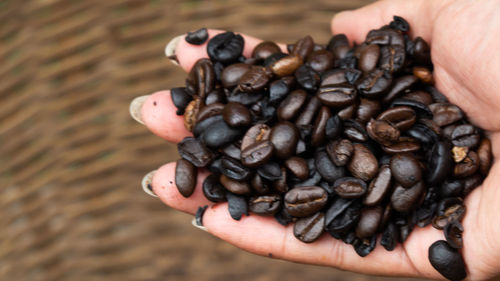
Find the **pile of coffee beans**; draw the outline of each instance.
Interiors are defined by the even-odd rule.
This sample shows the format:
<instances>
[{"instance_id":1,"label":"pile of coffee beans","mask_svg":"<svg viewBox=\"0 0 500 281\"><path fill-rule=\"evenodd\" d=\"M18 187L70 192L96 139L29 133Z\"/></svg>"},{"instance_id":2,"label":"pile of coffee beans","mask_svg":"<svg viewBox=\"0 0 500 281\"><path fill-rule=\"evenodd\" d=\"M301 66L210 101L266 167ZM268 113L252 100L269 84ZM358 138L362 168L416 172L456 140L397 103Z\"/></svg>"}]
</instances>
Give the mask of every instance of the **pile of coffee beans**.
<instances>
[{"instance_id":1,"label":"pile of coffee beans","mask_svg":"<svg viewBox=\"0 0 500 281\"><path fill-rule=\"evenodd\" d=\"M369 32L364 42L351 48L344 34L334 35L327 45L316 44L309 35L287 46L284 53L276 43L267 41L256 46L250 58L243 57L244 38L229 31L209 39L207 46L209 58L198 60L187 77L186 86L172 89L172 98L179 115L184 115L185 127L194 134L178 143L178 152L182 158L177 162L175 182L181 194L188 198L196 187L197 168L205 168L213 173L203 181L203 194L212 202L227 202L230 215L235 221L250 213L265 216L274 216L279 223L285 225L293 223L296 238L306 243L312 243L325 232L337 239L352 245L357 254L364 257L376 247L378 234L380 244L389 251L405 241L415 227L431 226L444 231L445 240L435 242L429 249L429 261L445 278L459 280L466 278L465 265L461 255L463 227L460 223L465 214L464 197L481 184L492 163L491 144L480 129L469 123L464 113L433 86L433 68L428 44L419 36L413 40L408 36L409 25L403 18L395 16L390 24ZM186 40L193 44L202 44L209 38L205 28L189 34Z\"/></svg>"}]
</instances>

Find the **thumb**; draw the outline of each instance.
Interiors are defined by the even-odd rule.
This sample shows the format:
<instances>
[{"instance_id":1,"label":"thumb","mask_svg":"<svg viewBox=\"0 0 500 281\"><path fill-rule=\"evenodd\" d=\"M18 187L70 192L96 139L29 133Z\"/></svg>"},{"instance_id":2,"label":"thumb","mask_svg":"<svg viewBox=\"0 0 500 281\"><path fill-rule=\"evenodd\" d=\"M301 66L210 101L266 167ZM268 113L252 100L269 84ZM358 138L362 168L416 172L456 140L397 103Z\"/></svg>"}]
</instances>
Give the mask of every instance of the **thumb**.
<instances>
[{"instance_id":1,"label":"thumb","mask_svg":"<svg viewBox=\"0 0 500 281\"><path fill-rule=\"evenodd\" d=\"M335 15L331 23L331 28L333 33L343 33L352 41L359 43L364 41L366 34L371 30L382 26L392 21L394 15L400 16L407 20L411 27L410 32L412 37L420 36L425 40L430 43L432 35L434 23L441 9L451 1L447 0L442 1L428 0L382 0L356 10L342 12Z\"/></svg>"}]
</instances>

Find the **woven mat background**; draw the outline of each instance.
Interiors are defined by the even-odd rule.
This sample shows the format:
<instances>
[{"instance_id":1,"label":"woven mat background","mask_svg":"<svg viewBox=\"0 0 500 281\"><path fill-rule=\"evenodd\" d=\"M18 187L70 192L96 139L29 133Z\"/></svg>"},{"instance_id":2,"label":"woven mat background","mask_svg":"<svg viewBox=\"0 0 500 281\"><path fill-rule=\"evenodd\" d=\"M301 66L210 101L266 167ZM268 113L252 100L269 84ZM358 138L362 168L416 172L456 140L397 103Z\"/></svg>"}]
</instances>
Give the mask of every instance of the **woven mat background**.
<instances>
[{"instance_id":1,"label":"woven mat background","mask_svg":"<svg viewBox=\"0 0 500 281\"><path fill-rule=\"evenodd\" d=\"M205 26L239 31L266 39L291 42L306 34L311 34L318 42L326 42L330 36L329 21L335 11L355 8L371 1L364 0L255 1L106 0L0 0L0 280L107 280L261 280L387 280L325 268L293 264L251 255L190 226L190 216L172 210L141 191L140 184L143 175L166 162L177 158L175 147L156 137L129 117L128 106L133 97L184 84L185 74L164 57L163 50L168 40L176 35Z\"/></svg>"}]
</instances>

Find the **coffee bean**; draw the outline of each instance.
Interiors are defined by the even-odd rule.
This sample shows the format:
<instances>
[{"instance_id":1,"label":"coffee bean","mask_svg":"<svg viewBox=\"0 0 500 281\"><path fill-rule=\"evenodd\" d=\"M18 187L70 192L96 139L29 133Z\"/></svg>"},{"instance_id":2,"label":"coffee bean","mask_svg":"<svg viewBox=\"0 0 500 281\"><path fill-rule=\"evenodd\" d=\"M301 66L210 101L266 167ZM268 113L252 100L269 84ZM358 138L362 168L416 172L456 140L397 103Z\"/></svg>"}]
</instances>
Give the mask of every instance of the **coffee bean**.
<instances>
[{"instance_id":1,"label":"coffee bean","mask_svg":"<svg viewBox=\"0 0 500 281\"><path fill-rule=\"evenodd\" d=\"M435 103L428 106L431 111L432 111L433 115L433 119L436 124L441 127L451 124L460 120L463 118L463 112L457 106L447 103Z\"/></svg>"},{"instance_id":2,"label":"coffee bean","mask_svg":"<svg viewBox=\"0 0 500 281\"><path fill-rule=\"evenodd\" d=\"M399 232L394 224L391 221L386 227L382 235L380 243L387 251L393 251L396 246L399 239Z\"/></svg>"},{"instance_id":3,"label":"coffee bean","mask_svg":"<svg viewBox=\"0 0 500 281\"><path fill-rule=\"evenodd\" d=\"M352 155L354 150L354 146L353 145L349 140L345 139L340 139L342 140L333 141L329 143L326 147L326 152L327 150L328 155L335 165L340 166L345 166L349 161Z\"/></svg>"},{"instance_id":4,"label":"coffee bean","mask_svg":"<svg viewBox=\"0 0 500 281\"><path fill-rule=\"evenodd\" d=\"M273 154L274 148L271 142L267 140L262 140L264 141L259 141L247 147L241 153L241 163L248 167L254 168L259 166L269 161Z\"/></svg>"},{"instance_id":5,"label":"coffee bean","mask_svg":"<svg viewBox=\"0 0 500 281\"><path fill-rule=\"evenodd\" d=\"M334 55L336 59L341 59L345 57L349 50L350 49L349 44L347 37L343 34L335 34L330 40L327 46L327 50L331 51Z\"/></svg>"},{"instance_id":6,"label":"coffee bean","mask_svg":"<svg viewBox=\"0 0 500 281\"><path fill-rule=\"evenodd\" d=\"M269 194L271 191L271 186L269 182L265 180L257 173L253 175L251 180L250 183L253 191L258 194L261 195Z\"/></svg>"},{"instance_id":7,"label":"coffee bean","mask_svg":"<svg viewBox=\"0 0 500 281\"><path fill-rule=\"evenodd\" d=\"M185 41L191 44L196 45L200 45L204 43L208 38L208 32L206 28L201 28L197 30L192 32L188 32L188 33L185 38Z\"/></svg>"},{"instance_id":8,"label":"coffee bean","mask_svg":"<svg viewBox=\"0 0 500 281\"><path fill-rule=\"evenodd\" d=\"M323 213L319 212L308 217L302 218L297 220L294 226L294 236L302 242L309 243L313 242L319 238L323 232L324 224L324 219L325 217Z\"/></svg>"},{"instance_id":9,"label":"coffee bean","mask_svg":"<svg viewBox=\"0 0 500 281\"><path fill-rule=\"evenodd\" d=\"M428 257L431 264L441 275L450 280L458 281L466 278L465 264L463 259L458 250L451 247L445 240L440 240L435 242L430 246L429 251Z\"/></svg>"},{"instance_id":10,"label":"coffee bean","mask_svg":"<svg viewBox=\"0 0 500 281\"><path fill-rule=\"evenodd\" d=\"M388 165L381 166L377 175L370 183L368 187L367 193L362 203L367 206L374 206L380 204L386 196L391 188L391 182L392 184L391 177L392 175L391 170Z\"/></svg>"},{"instance_id":11,"label":"coffee bean","mask_svg":"<svg viewBox=\"0 0 500 281\"><path fill-rule=\"evenodd\" d=\"M196 121L198 113L201 107L201 99L199 98L195 98L195 99L189 102L185 109L184 116L184 126L188 131L192 131L195 125L196 125Z\"/></svg>"},{"instance_id":12,"label":"coffee bean","mask_svg":"<svg viewBox=\"0 0 500 281\"><path fill-rule=\"evenodd\" d=\"M381 221L382 217L383 209L379 205L375 207L371 207L362 209L360 219L356 228L356 236L363 239L368 238L375 235Z\"/></svg>"},{"instance_id":13,"label":"coffee bean","mask_svg":"<svg viewBox=\"0 0 500 281\"><path fill-rule=\"evenodd\" d=\"M230 192L226 192L226 196L228 204L228 210L232 218L239 221L243 215L247 215L248 217L248 206L247 201L244 196L234 194Z\"/></svg>"},{"instance_id":14,"label":"coffee bean","mask_svg":"<svg viewBox=\"0 0 500 281\"><path fill-rule=\"evenodd\" d=\"M394 143L390 145L384 146L382 146L383 151L386 153L391 155L399 153L407 153L419 151L421 147L419 143L414 139L409 137L400 137L397 143Z\"/></svg>"},{"instance_id":15,"label":"coffee bean","mask_svg":"<svg viewBox=\"0 0 500 281\"><path fill-rule=\"evenodd\" d=\"M314 51L308 55L306 62L313 70L319 73L321 73L329 69L331 69L334 65L334 54L327 50L316 50L318 51Z\"/></svg>"},{"instance_id":16,"label":"coffee bean","mask_svg":"<svg viewBox=\"0 0 500 281\"><path fill-rule=\"evenodd\" d=\"M366 130L368 134L372 139L385 146L389 146L393 143L398 141L400 137L400 131L388 122L383 120L377 120L371 119L366 126Z\"/></svg>"},{"instance_id":17,"label":"coffee bean","mask_svg":"<svg viewBox=\"0 0 500 281\"><path fill-rule=\"evenodd\" d=\"M299 136L298 131L294 125L289 122L286 121L278 123L272 128L270 136L270 140L275 148L275 155L281 158L285 159L291 156L295 150Z\"/></svg>"},{"instance_id":18,"label":"coffee bean","mask_svg":"<svg viewBox=\"0 0 500 281\"><path fill-rule=\"evenodd\" d=\"M181 195L187 198L193 193L196 185L197 170L195 166L188 161L184 159L179 159L176 164L175 175L175 182L178 190Z\"/></svg>"},{"instance_id":19,"label":"coffee bean","mask_svg":"<svg viewBox=\"0 0 500 281\"><path fill-rule=\"evenodd\" d=\"M456 249L461 249L463 246L462 234L464 230L462 225L457 221L450 221L445 227L443 231L445 236L446 240L450 246Z\"/></svg>"},{"instance_id":20,"label":"coffee bean","mask_svg":"<svg viewBox=\"0 0 500 281\"><path fill-rule=\"evenodd\" d=\"M460 163L456 163L454 168L453 171L453 176L457 177L458 178L462 178L467 177L472 175L477 171L478 171L480 165L480 161L479 157L476 152L472 151L469 151L466 158L461 162Z\"/></svg>"},{"instance_id":21,"label":"coffee bean","mask_svg":"<svg viewBox=\"0 0 500 281\"><path fill-rule=\"evenodd\" d=\"M269 69L263 67L257 66L252 66L240 79L238 85L239 90L246 92L254 92L262 89L267 86L269 82L272 75Z\"/></svg>"},{"instance_id":22,"label":"coffee bean","mask_svg":"<svg viewBox=\"0 0 500 281\"><path fill-rule=\"evenodd\" d=\"M228 31L224 33L219 34L210 39L207 46L207 52L210 59L214 61L218 61L226 65L237 61L242 54L243 49L244 45L244 40L242 36L238 34L238 35Z\"/></svg>"},{"instance_id":23,"label":"coffee bean","mask_svg":"<svg viewBox=\"0 0 500 281\"><path fill-rule=\"evenodd\" d=\"M344 107L353 103L357 95L357 91L352 85L345 83L340 84L328 85L321 86L319 90L317 96L322 103L328 106L333 107Z\"/></svg>"},{"instance_id":24,"label":"coffee bean","mask_svg":"<svg viewBox=\"0 0 500 281\"><path fill-rule=\"evenodd\" d=\"M390 107L404 106L408 106L410 107L417 113L417 117L429 119L433 119L433 114L429 107L422 103L413 100L409 100L401 98L397 98L391 102Z\"/></svg>"},{"instance_id":25,"label":"coffee bean","mask_svg":"<svg viewBox=\"0 0 500 281\"><path fill-rule=\"evenodd\" d=\"M199 59L195 64L189 73L186 82L186 88L190 93L195 94L199 97L203 98L215 88L215 81L216 79L214 69L212 62L208 59Z\"/></svg>"},{"instance_id":26,"label":"coffee bean","mask_svg":"<svg viewBox=\"0 0 500 281\"><path fill-rule=\"evenodd\" d=\"M250 194L251 191L250 186L247 182L242 182L234 180L230 178L225 175L221 175L219 179L220 182L224 188L232 193L240 195L246 195Z\"/></svg>"},{"instance_id":27,"label":"coffee bean","mask_svg":"<svg viewBox=\"0 0 500 281\"><path fill-rule=\"evenodd\" d=\"M353 118L358 106L358 103L355 101L353 104L346 107L338 112L337 114L341 120L347 121L348 120L352 118Z\"/></svg>"},{"instance_id":28,"label":"coffee bean","mask_svg":"<svg viewBox=\"0 0 500 281\"><path fill-rule=\"evenodd\" d=\"M339 178L343 177L345 174L345 168L340 166L336 166L330 159L326 151L322 150L317 152L315 156L315 166L317 170L323 179L331 183L335 182Z\"/></svg>"},{"instance_id":29,"label":"coffee bean","mask_svg":"<svg viewBox=\"0 0 500 281\"><path fill-rule=\"evenodd\" d=\"M205 146L201 142L194 138L190 137L185 137L177 146L178 152L182 158L187 160L197 167L204 167L208 165L216 156Z\"/></svg>"},{"instance_id":30,"label":"coffee bean","mask_svg":"<svg viewBox=\"0 0 500 281\"><path fill-rule=\"evenodd\" d=\"M298 55L303 59L305 60L309 54L313 51L314 46L314 42L311 36L305 36L305 37L297 41L294 46L291 52L292 55Z\"/></svg>"},{"instance_id":31,"label":"coffee bean","mask_svg":"<svg viewBox=\"0 0 500 281\"><path fill-rule=\"evenodd\" d=\"M220 79L222 84L225 88L232 88L238 85L239 82L244 75L250 70L251 66L251 65L243 63L238 63L236 64L232 64L227 67L222 71Z\"/></svg>"},{"instance_id":32,"label":"coffee bean","mask_svg":"<svg viewBox=\"0 0 500 281\"><path fill-rule=\"evenodd\" d=\"M257 124L248 129L248 130L245 134L242 140L241 145L241 150L245 150L248 147L256 142L261 141L269 140L271 132L271 128L265 124Z\"/></svg>"},{"instance_id":33,"label":"coffee bean","mask_svg":"<svg viewBox=\"0 0 500 281\"><path fill-rule=\"evenodd\" d=\"M348 82L346 75L347 70L343 69L332 69L322 73L320 86L331 85L344 83Z\"/></svg>"},{"instance_id":34,"label":"coffee bean","mask_svg":"<svg viewBox=\"0 0 500 281\"><path fill-rule=\"evenodd\" d=\"M390 164L391 173L395 180L405 188L409 188L413 186L422 179L422 173L420 165L418 161L412 154L406 153L404 154L398 154L394 155L391 159Z\"/></svg>"},{"instance_id":35,"label":"coffee bean","mask_svg":"<svg viewBox=\"0 0 500 281\"><path fill-rule=\"evenodd\" d=\"M274 181L279 180L283 176L282 174L281 167L278 163L271 161L268 162L262 165L257 168L257 173L262 177L267 180Z\"/></svg>"},{"instance_id":36,"label":"coffee bean","mask_svg":"<svg viewBox=\"0 0 500 281\"><path fill-rule=\"evenodd\" d=\"M278 193L282 194L287 192L289 188L287 182L287 173L285 167L280 166L280 177L276 180L273 183L273 187Z\"/></svg>"},{"instance_id":37,"label":"coffee bean","mask_svg":"<svg viewBox=\"0 0 500 281\"><path fill-rule=\"evenodd\" d=\"M433 147L431 151L431 155L429 160L427 164L429 173L427 177L427 181L431 184L436 184L440 183L445 180L449 173L452 167L452 158L449 144L445 142L441 141L436 143Z\"/></svg>"},{"instance_id":38,"label":"coffee bean","mask_svg":"<svg viewBox=\"0 0 500 281\"><path fill-rule=\"evenodd\" d=\"M277 80L276 80L270 83L269 88L269 102L273 104L277 103L284 99L294 85L295 83L295 78L292 76L287 76Z\"/></svg>"},{"instance_id":39,"label":"coffee bean","mask_svg":"<svg viewBox=\"0 0 500 281\"><path fill-rule=\"evenodd\" d=\"M373 71L368 73L361 78L357 84L358 89L360 94L368 98L376 98L381 96L387 92L392 83L392 76L386 75L384 70L380 69L376 69Z\"/></svg>"},{"instance_id":40,"label":"coffee bean","mask_svg":"<svg viewBox=\"0 0 500 281\"><path fill-rule=\"evenodd\" d=\"M249 126L252 121L251 116L249 111L246 107L239 103L234 102L230 102L224 106L224 108L222 112L224 120L229 126L234 127Z\"/></svg>"},{"instance_id":41,"label":"coffee bean","mask_svg":"<svg viewBox=\"0 0 500 281\"><path fill-rule=\"evenodd\" d=\"M218 148L226 145L233 142L244 134L244 129L240 128L234 128L229 126L225 121L221 120L221 121L216 122L209 126L200 136L201 140L207 147L212 148Z\"/></svg>"},{"instance_id":42,"label":"coffee bean","mask_svg":"<svg viewBox=\"0 0 500 281\"><path fill-rule=\"evenodd\" d=\"M307 97L307 93L303 90L295 90L290 93L280 104L277 110L278 120L289 120L295 117L305 102Z\"/></svg>"},{"instance_id":43,"label":"coffee bean","mask_svg":"<svg viewBox=\"0 0 500 281\"><path fill-rule=\"evenodd\" d=\"M491 166L492 161L491 142L489 139L482 139L477 150L477 152L479 159L479 165L480 165L479 169L482 175L487 175Z\"/></svg>"},{"instance_id":44,"label":"coffee bean","mask_svg":"<svg viewBox=\"0 0 500 281\"><path fill-rule=\"evenodd\" d=\"M358 121L352 120L345 120L344 123L344 135L352 141L357 142L366 142L369 138L367 133L364 127Z\"/></svg>"},{"instance_id":45,"label":"coffee bean","mask_svg":"<svg viewBox=\"0 0 500 281\"><path fill-rule=\"evenodd\" d=\"M276 76L281 77L292 75L293 75L296 70L303 64L303 60L301 56L297 55L289 55L291 56L286 56L276 61L269 66L271 70Z\"/></svg>"},{"instance_id":46,"label":"coffee bean","mask_svg":"<svg viewBox=\"0 0 500 281\"><path fill-rule=\"evenodd\" d=\"M198 112L197 116L196 117L196 124L197 124L202 121L211 117L222 114L222 112L224 108L224 104L220 103L215 103L210 105L202 107ZM193 130L194 132L194 127Z\"/></svg>"},{"instance_id":47,"label":"coffee bean","mask_svg":"<svg viewBox=\"0 0 500 281\"><path fill-rule=\"evenodd\" d=\"M326 138L326 124L327 122L331 117L332 116L329 108L325 106L322 106L316 118L311 138L311 144L314 146L319 146L323 144L325 142Z\"/></svg>"},{"instance_id":48,"label":"coffee bean","mask_svg":"<svg viewBox=\"0 0 500 281\"><path fill-rule=\"evenodd\" d=\"M305 186L303 187L296 187L292 189L285 194L284 201L284 205L287 210L292 216L299 217L306 217L313 214L318 211L324 207L327 201L327 192L320 187L314 186Z\"/></svg>"},{"instance_id":49,"label":"coffee bean","mask_svg":"<svg viewBox=\"0 0 500 281\"><path fill-rule=\"evenodd\" d=\"M338 198L333 204L327 212L325 218L325 230L329 232L333 236L339 233L345 232L353 228L359 220L361 213L361 203L357 200L348 200L349 203L344 203L341 201L339 205L336 204L338 200L347 200L342 198ZM330 212L330 214L327 213Z\"/></svg>"},{"instance_id":50,"label":"coffee bean","mask_svg":"<svg viewBox=\"0 0 500 281\"><path fill-rule=\"evenodd\" d=\"M306 180L309 175L309 169L306 161L304 158L296 157L291 157L285 161L285 167L290 170L293 174L295 176L299 179L302 180Z\"/></svg>"},{"instance_id":51,"label":"coffee bean","mask_svg":"<svg viewBox=\"0 0 500 281\"><path fill-rule=\"evenodd\" d=\"M281 197L278 195L264 195L256 197L251 197L248 203L250 211L257 214L262 215L272 215L276 214L279 210L281 206Z\"/></svg>"},{"instance_id":52,"label":"coffee bean","mask_svg":"<svg viewBox=\"0 0 500 281\"><path fill-rule=\"evenodd\" d=\"M333 140L337 138L338 138L342 131L343 127L342 121L338 115L334 115L327 120L325 127L325 135L328 140Z\"/></svg>"},{"instance_id":53,"label":"coffee bean","mask_svg":"<svg viewBox=\"0 0 500 281\"><path fill-rule=\"evenodd\" d=\"M360 98L360 102L358 108L357 106L356 115L356 120L357 120L362 123L366 123L371 119L375 117L379 112L381 108L380 102L373 100L362 98Z\"/></svg>"},{"instance_id":54,"label":"coffee bean","mask_svg":"<svg viewBox=\"0 0 500 281\"><path fill-rule=\"evenodd\" d=\"M248 180L251 176L251 170L246 167L243 166L241 162L235 159L228 157L222 157L221 162L221 169L222 167L221 173L234 180L239 181Z\"/></svg>"},{"instance_id":55,"label":"coffee bean","mask_svg":"<svg viewBox=\"0 0 500 281\"><path fill-rule=\"evenodd\" d=\"M399 30L403 32L408 32L409 30L409 25L407 21L403 18L398 16L393 16L393 20L389 25L391 28Z\"/></svg>"},{"instance_id":56,"label":"coffee bean","mask_svg":"<svg viewBox=\"0 0 500 281\"><path fill-rule=\"evenodd\" d=\"M177 109L176 114L179 115L183 115L187 106L191 102L193 98L192 97L186 90L186 88L182 87L177 87L179 88L175 88L171 89L171 98L173 103L176 107Z\"/></svg>"},{"instance_id":57,"label":"coffee bean","mask_svg":"<svg viewBox=\"0 0 500 281\"><path fill-rule=\"evenodd\" d=\"M389 46L383 46L380 50L380 57L379 64L382 69L390 73L399 72L403 68L406 59L406 55L404 46L400 45L391 45Z\"/></svg>"},{"instance_id":58,"label":"coffee bean","mask_svg":"<svg viewBox=\"0 0 500 281\"><path fill-rule=\"evenodd\" d=\"M252 58L261 59L263 60L267 58L272 54L281 53L281 49L280 48L276 43L269 41L264 41L260 43L254 48L254 49L252 53Z\"/></svg>"},{"instance_id":59,"label":"coffee bean","mask_svg":"<svg viewBox=\"0 0 500 281\"><path fill-rule=\"evenodd\" d=\"M448 179L443 182L439 190L439 193L441 198L453 197L457 197L462 195L463 193L464 185L462 181L453 179Z\"/></svg>"},{"instance_id":60,"label":"coffee bean","mask_svg":"<svg viewBox=\"0 0 500 281\"><path fill-rule=\"evenodd\" d=\"M309 92L313 92L317 90L320 81L320 77L319 73L318 73L308 65L304 64L297 69L295 73L295 77L297 81L305 90Z\"/></svg>"},{"instance_id":61,"label":"coffee bean","mask_svg":"<svg viewBox=\"0 0 500 281\"><path fill-rule=\"evenodd\" d=\"M218 180L218 176L214 174L210 174L204 181L202 186L202 190L205 196L209 201L214 202L222 202L226 201L225 192L224 188L223 187L219 182Z\"/></svg>"},{"instance_id":62,"label":"coffee bean","mask_svg":"<svg viewBox=\"0 0 500 281\"><path fill-rule=\"evenodd\" d=\"M370 72L374 70L378 62L380 55L380 49L378 45L372 44L371 45L367 45L361 48L359 56L358 67L361 71L365 72Z\"/></svg>"},{"instance_id":63,"label":"coffee bean","mask_svg":"<svg viewBox=\"0 0 500 281\"><path fill-rule=\"evenodd\" d=\"M413 91L404 95L403 98L406 99L413 100L424 104L428 106L433 102L432 96L428 93L423 91Z\"/></svg>"},{"instance_id":64,"label":"coffee bean","mask_svg":"<svg viewBox=\"0 0 500 281\"><path fill-rule=\"evenodd\" d=\"M477 174L466 178L462 180L464 186L463 195L466 196L482 183L482 177L479 175Z\"/></svg>"},{"instance_id":65,"label":"coffee bean","mask_svg":"<svg viewBox=\"0 0 500 281\"><path fill-rule=\"evenodd\" d=\"M404 131L410 129L416 121L416 114L414 110L410 107L406 106L397 106L386 110L380 114L377 118L377 120L383 120L388 122L400 130Z\"/></svg>"},{"instance_id":66,"label":"coffee bean","mask_svg":"<svg viewBox=\"0 0 500 281\"><path fill-rule=\"evenodd\" d=\"M365 181L369 181L376 176L378 169L378 162L376 158L369 149L365 146L357 143L353 145L354 147L354 152L352 157L347 166L352 175L356 177Z\"/></svg>"},{"instance_id":67,"label":"coffee bean","mask_svg":"<svg viewBox=\"0 0 500 281\"><path fill-rule=\"evenodd\" d=\"M409 129L406 132L409 136L419 141L424 144L432 144L438 141L439 141L439 137L432 129L425 125L421 123L416 123L418 124L415 124Z\"/></svg>"},{"instance_id":68,"label":"coffee bean","mask_svg":"<svg viewBox=\"0 0 500 281\"><path fill-rule=\"evenodd\" d=\"M421 181L408 188L406 188L399 184L396 185L393 192L391 196L391 204L394 209L399 212L407 212L415 208L418 201L425 190L425 185Z\"/></svg>"},{"instance_id":69,"label":"coffee bean","mask_svg":"<svg viewBox=\"0 0 500 281\"><path fill-rule=\"evenodd\" d=\"M479 143L480 137L475 127L471 125L467 124L463 125L460 125L455 128L451 136L452 143L456 146L461 146L465 147L472 148L476 147Z\"/></svg>"},{"instance_id":70,"label":"coffee bean","mask_svg":"<svg viewBox=\"0 0 500 281\"><path fill-rule=\"evenodd\" d=\"M340 197L349 199L354 198L360 198L366 193L367 187L365 182L357 178L351 177L343 177L336 180L334 184L334 190Z\"/></svg>"}]
</instances>

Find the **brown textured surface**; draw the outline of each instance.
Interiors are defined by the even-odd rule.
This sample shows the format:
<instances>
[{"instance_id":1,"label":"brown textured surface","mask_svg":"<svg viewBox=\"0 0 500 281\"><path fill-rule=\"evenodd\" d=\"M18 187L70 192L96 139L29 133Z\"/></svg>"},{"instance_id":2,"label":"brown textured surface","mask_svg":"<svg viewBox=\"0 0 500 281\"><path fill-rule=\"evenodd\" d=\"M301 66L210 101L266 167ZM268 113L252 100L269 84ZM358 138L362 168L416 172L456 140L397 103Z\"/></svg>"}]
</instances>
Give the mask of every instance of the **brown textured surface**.
<instances>
[{"instance_id":1,"label":"brown textured surface","mask_svg":"<svg viewBox=\"0 0 500 281\"><path fill-rule=\"evenodd\" d=\"M152 134L128 116L128 106L133 97L183 84L184 73L164 59L163 50L167 40L180 33L205 26L235 30L263 38L290 42L307 33L324 42L329 38L329 19L335 11L357 7L370 1L366 0L322 1L198 1L165 0L137 1L99 0L0 0L0 214L0 280L241 280L327 280L383 280L387 279L346 273L334 269L294 264L258 257L239 250L192 227L189 216L170 209L142 192L139 182L144 174L177 157L174 147Z\"/></svg>"}]
</instances>

